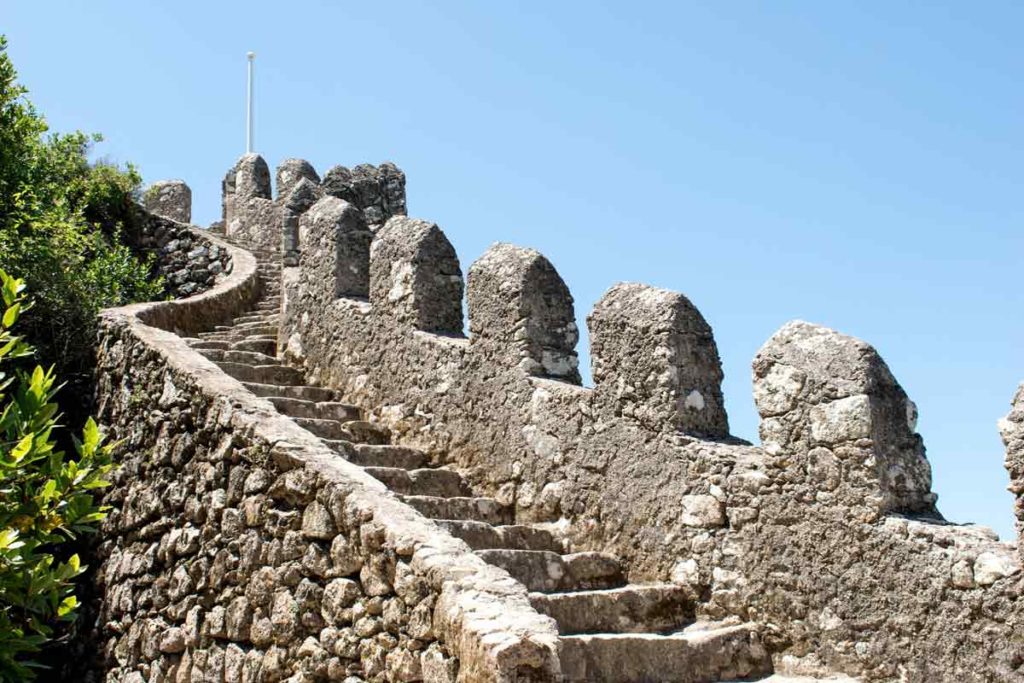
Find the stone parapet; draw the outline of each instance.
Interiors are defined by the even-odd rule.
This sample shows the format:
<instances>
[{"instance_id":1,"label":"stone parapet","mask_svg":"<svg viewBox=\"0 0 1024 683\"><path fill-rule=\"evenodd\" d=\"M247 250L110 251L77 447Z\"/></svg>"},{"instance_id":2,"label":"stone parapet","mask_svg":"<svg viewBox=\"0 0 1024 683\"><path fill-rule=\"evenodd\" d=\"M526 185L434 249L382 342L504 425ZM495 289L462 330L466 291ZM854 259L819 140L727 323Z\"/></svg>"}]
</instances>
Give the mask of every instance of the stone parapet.
<instances>
[{"instance_id":1,"label":"stone parapet","mask_svg":"<svg viewBox=\"0 0 1024 683\"><path fill-rule=\"evenodd\" d=\"M359 466L352 465L187 345L184 339L247 311L259 288L255 259L244 251L225 244L235 266L232 273L208 292L180 301L140 304L102 312L99 338L97 407L102 427L117 441L119 467L104 502L112 506L95 560L99 631L93 634L95 666L109 680L275 680L298 674L309 680L342 679L354 670L374 680L477 681L557 681L557 633L554 622L531 608L525 588L399 500Z\"/></svg>"}]
</instances>

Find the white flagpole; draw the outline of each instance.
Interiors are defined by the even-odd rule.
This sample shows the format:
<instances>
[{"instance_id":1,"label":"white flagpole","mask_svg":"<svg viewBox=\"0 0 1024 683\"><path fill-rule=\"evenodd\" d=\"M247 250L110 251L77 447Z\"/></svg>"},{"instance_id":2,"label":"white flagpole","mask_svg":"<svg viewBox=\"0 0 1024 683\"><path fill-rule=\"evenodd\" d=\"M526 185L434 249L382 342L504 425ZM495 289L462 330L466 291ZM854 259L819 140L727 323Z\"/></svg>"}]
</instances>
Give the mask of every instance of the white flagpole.
<instances>
[{"instance_id":1,"label":"white flagpole","mask_svg":"<svg viewBox=\"0 0 1024 683\"><path fill-rule=\"evenodd\" d=\"M253 139L254 135L253 122L253 100L254 78L254 63L255 53L251 51L247 53L248 65L247 98L246 138L246 153L253 153Z\"/></svg>"}]
</instances>

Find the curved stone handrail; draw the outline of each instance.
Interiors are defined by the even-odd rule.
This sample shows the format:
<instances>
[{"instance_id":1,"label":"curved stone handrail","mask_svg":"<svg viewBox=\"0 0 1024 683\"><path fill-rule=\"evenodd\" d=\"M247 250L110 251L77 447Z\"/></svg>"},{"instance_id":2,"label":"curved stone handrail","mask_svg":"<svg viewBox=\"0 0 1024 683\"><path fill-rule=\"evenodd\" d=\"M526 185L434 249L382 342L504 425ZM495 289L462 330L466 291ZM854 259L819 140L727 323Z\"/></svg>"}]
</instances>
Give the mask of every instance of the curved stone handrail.
<instances>
[{"instance_id":1,"label":"curved stone handrail","mask_svg":"<svg viewBox=\"0 0 1024 683\"><path fill-rule=\"evenodd\" d=\"M151 673L215 667L273 667L290 658L313 661L309 653L287 638L287 604L302 612L300 593L275 592L271 601L261 606L251 594L261 575L274 571L272 563L246 556L249 539L272 548L279 541L269 521L252 525L249 516L280 510L271 520L299 514L302 528L283 537L302 544L314 567L327 544L333 562L320 585L306 577L298 588L323 597L310 619L327 618L329 601L352 582L342 578L357 571L360 595L379 596L407 619L419 619L418 641L399 644L387 654L387 667L411 678L432 668L443 673L457 657L460 681L557 680L557 634L553 621L530 608L525 589L502 570L480 561L465 545L395 498L380 482L346 461L187 345L181 337L226 321L246 309L259 288L255 259L247 252L208 235L202 235L229 250L234 266L232 274L207 292L185 300L144 303L101 312L97 396L100 421L124 444L119 448L122 463L107 501L115 508L106 523L99 576L104 623L121 625L118 631L97 634L124 675L144 664ZM208 596L203 608L189 597L198 591ZM216 567L225 556L234 580ZM257 632L266 624L273 634L268 642Z\"/></svg>"}]
</instances>

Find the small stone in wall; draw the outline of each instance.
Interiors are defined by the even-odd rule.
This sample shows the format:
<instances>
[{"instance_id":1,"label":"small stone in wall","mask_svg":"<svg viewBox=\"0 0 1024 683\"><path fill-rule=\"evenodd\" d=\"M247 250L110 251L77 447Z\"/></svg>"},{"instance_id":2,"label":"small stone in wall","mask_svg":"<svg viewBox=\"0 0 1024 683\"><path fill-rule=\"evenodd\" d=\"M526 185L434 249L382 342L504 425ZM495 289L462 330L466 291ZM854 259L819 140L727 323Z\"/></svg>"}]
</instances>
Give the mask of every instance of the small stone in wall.
<instances>
[{"instance_id":1,"label":"small stone in wall","mask_svg":"<svg viewBox=\"0 0 1024 683\"><path fill-rule=\"evenodd\" d=\"M173 627L166 630L160 638L159 645L160 652L167 654L176 654L184 651L186 647L186 643L184 633L180 627Z\"/></svg>"},{"instance_id":2,"label":"small stone in wall","mask_svg":"<svg viewBox=\"0 0 1024 683\"><path fill-rule=\"evenodd\" d=\"M704 494L682 496L681 502L682 512L680 519L681 523L689 527L711 528L724 526L726 517L723 504L713 496Z\"/></svg>"},{"instance_id":3,"label":"small stone in wall","mask_svg":"<svg viewBox=\"0 0 1024 683\"><path fill-rule=\"evenodd\" d=\"M810 414L810 423L812 436L817 443L832 444L852 441L870 436L870 430L872 423L869 397L862 394L840 399L813 407Z\"/></svg>"},{"instance_id":4,"label":"small stone in wall","mask_svg":"<svg viewBox=\"0 0 1024 683\"><path fill-rule=\"evenodd\" d=\"M695 586L699 584L699 567L697 561L692 558L688 558L677 563L673 568L670 575L670 580L674 583L686 586Z\"/></svg>"},{"instance_id":5,"label":"small stone in wall","mask_svg":"<svg viewBox=\"0 0 1024 683\"><path fill-rule=\"evenodd\" d=\"M969 589L975 586L972 564L966 559L955 563L951 569L951 581L952 585L958 588Z\"/></svg>"},{"instance_id":6,"label":"small stone in wall","mask_svg":"<svg viewBox=\"0 0 1024 683\"><path fill-rule=\"evenodd\" d=\"M992 552L984 552L974 561L974 579L976 583L982 586L990 585L1001 579L1015 574L1020 571L1020 564L1013 555L1008 552L1004 554L999 554Z\"/></svg>"},{"instance_id":7,"label":"small stone in wall","mask_svg":"<svg viewBox=\"0 0 1024 683\"><path fill-rule=\"evenodd\" d=\"M333 538L336 534L336 529L328 511L325 506L317 501L313 501L305 510L303 514L302 525L302 532L305 537L328 540Z\"/></svg>"}]
</instances>

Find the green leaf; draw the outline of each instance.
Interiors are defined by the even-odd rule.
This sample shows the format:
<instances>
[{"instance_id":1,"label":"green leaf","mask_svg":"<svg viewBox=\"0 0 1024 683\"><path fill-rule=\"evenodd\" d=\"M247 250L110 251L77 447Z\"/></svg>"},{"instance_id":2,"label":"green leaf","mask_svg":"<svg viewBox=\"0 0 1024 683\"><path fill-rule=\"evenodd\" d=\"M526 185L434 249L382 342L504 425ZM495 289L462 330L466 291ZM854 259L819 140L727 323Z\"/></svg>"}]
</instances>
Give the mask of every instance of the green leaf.
<instances>
[{"instance_id":1,"label":"green leaf","mask_svg":"<svg viewBox=\"0 0 1024 683\"><path fill-rule=\"evenodd\" d=\"M4 313L2 320L3 327L8 328L12 327L17 320L21 310L21 304L17 303L9 306Z\"/></svg>"},{"instance_id":2,"label":"green leaf","mask_svg":"<svg viewBox=\"0 0 1024 683\"><path fill-rule=\"evenodd\" d=\"M28 434L20 440L18 444L12 449L9 456L9 460L15 463L20 462L32 449L34 434Z\"/></svg>"},{"instance_id":3,"label":"green leaf","mask_svg":"<svg viewBox=\"0 0 1024 683\"><path fill-rule=\"evenodd\" d=\"M9 549L15 549L23 545L18 542L19 532L14 529L7 528L0 530L0 550Z\"/></svg>"}]
</instances>

